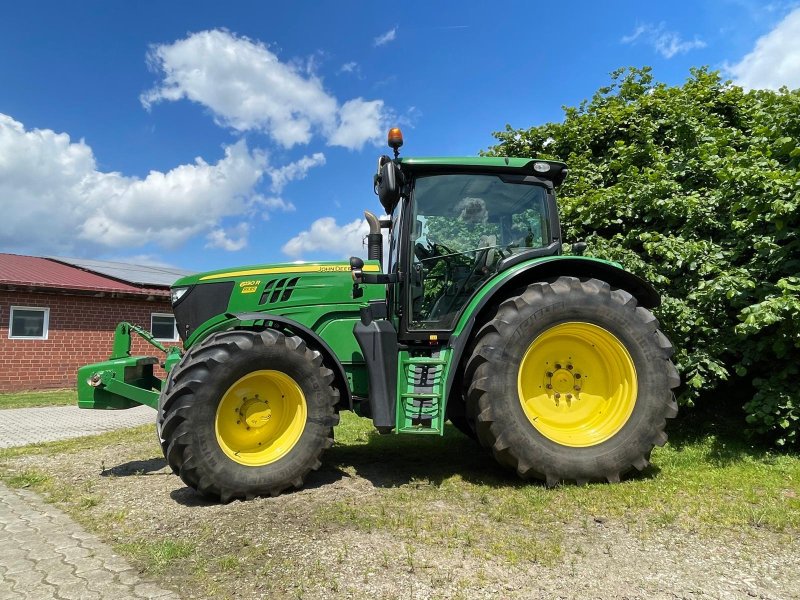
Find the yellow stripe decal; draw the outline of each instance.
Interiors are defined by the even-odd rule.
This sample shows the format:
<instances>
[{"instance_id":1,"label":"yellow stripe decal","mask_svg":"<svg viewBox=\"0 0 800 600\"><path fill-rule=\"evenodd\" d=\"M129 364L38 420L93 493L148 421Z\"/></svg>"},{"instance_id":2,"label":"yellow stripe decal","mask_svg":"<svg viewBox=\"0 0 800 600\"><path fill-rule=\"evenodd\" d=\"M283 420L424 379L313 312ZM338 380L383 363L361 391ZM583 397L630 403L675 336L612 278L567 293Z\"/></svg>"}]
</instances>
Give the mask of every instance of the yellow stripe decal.
<instances>
[{"instance_id":1,"label":"yellow stripe decal","mask_svg":"<svg viewBox=\"0 0 800 600\"><path fill-rule=\"evenodd\" d=\"M279 274L302 273L337 272L351 272L350 265L310 265L295 265L288 267L273 267L269 268L234 271L218 274L204 276L200 278L201 281L206 280L248 276ZM379 272L381 268L377 265L365 265L362 270L365 272Z\"/></svg>"}]
</instances>

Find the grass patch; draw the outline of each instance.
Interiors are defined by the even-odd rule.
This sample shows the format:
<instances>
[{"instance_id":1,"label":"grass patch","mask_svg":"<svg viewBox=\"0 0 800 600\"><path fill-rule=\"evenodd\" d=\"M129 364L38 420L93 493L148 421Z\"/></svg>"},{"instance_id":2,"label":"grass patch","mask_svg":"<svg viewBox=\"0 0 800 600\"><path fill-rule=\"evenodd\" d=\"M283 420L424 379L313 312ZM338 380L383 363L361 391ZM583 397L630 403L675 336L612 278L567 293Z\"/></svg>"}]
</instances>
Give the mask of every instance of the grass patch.
<instances>
[{"instance_id":1,"label":"grass patch","mask_svg":"<svg viewBox=\"0 0 800 600\"><path fill-rule=\"evenodd\" d=\"M7 475L2 477L2 481L10 487L19 489L30 488L41 491L51 482L51 477L42 471L34 469L25 469L25 470Z\"/></svg>"},{"instance_id":2,"label":"grass patch","mask_svg":"<svg viewBox=\"0 0 800 600\"><path fill-rule=\"evenodd\" d=\"M48 390L44 391L35 391L4 393L0 394L0 410L5 409L24 408L77 405L77 392L74 390Z\"/></svg>"},{"instance_id":3,"label":"grass patch","mask_svg":"<svg viewBox=\"0 0 800 600\"><path fill-rule=\"evenodd\" d=\"M172 567L175 563L194 556L196 552L196 544L187 541L165 540L140 540L118 543L117 549L135 559L146 567L148 571L157 574L163 573L168 567Z\"/></svg>"}]
</instances>

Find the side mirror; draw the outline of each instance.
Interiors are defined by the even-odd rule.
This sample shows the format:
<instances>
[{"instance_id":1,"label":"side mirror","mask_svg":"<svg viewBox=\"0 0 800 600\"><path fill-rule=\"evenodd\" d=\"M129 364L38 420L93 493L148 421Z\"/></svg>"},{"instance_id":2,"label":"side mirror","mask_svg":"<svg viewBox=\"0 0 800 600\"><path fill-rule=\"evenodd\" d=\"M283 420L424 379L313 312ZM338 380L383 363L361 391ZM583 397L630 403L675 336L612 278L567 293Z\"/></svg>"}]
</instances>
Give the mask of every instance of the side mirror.
<instances>
[{"instance_id":1,"label":"side mirror","mask_svg":"<svg viewBox=\"0 0 800 600\"><path fill-rule=\"evenodd\" d=\"M360 287L360 285L363 281L363 273L364 261L357 257L350 257L349 261L353 280L353 288L352 292L354 300L363 296L363 291Z\"/></svg>"},{"instance_id":2,"label":"side mirror","mask_svg":"<svg viewBox=\"0 0 800 600\"><path fill-rule=\"evenodd\" d=\"M399 201L400 197L401 178L402 176L396 163L384 155L380 160L378 172L375 177L375 190L383 207L387 214L391 214Z\"/></svg>"}]
</instances>

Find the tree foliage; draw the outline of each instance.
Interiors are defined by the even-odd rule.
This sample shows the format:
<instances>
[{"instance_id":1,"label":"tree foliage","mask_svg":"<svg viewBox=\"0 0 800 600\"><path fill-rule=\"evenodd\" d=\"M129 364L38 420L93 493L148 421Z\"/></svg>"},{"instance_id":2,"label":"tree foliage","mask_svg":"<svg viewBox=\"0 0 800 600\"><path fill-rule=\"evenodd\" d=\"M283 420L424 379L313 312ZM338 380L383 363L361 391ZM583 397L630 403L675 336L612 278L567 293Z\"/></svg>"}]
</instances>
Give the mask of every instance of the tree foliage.
<instances>
[{"instance_id":1,"label":"tree foliage","mask_svg":"<svg viewBox=\"0 0 800 600\"><path fill-rule=\"evenodd\" d=\"M753 431L773 435L778 444L800 443L800 178L800 90L745 91L706 69L695 69L681 87L654 83L649 68L613 72L611 84L577 107L566 108L564 121L518 130L509 127L494 134L499 142L486 153L492 155L560 158L569 164L569 174L560 192L564 240L589 242L587 254L615 260L654 283L664 300L657 312L662 326L675 345L684 384L679 397L684 404L714 402L723 389L744 391L746 418Z\"/></svg>"}]
</instances>

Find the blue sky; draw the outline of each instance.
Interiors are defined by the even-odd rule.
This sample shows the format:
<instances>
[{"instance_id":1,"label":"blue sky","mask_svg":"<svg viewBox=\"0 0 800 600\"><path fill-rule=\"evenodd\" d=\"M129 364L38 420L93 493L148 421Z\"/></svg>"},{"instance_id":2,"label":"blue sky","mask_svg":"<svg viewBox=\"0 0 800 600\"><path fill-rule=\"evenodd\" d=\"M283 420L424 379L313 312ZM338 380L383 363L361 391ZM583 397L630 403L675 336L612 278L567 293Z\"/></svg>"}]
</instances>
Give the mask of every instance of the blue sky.
<instances>
[{"instance_id":1,"label":"blue sky","mask_svg":"<svg viewBox=\"0 0 800 600\"><path fill-rule=\"evenodd\" d=\"M474 155L494 142L491 133L506 126L525 127L561 119L563 105L575 105L609 81L608 73L622 66L652 66L657 80L680 85L692 66L709 65L746 87L800 87L800 3L723 0L704 2L504 2L455 2L360 3L356 2L36 2L5 4L0 21L0 161L0 251L159 263L195 270L290 260L339 259L360 251L364 209L380 212L370 185L378 154L384 153L386 128L399 124L405 132L404 155Z\"/></svg>"}]
</instances>

